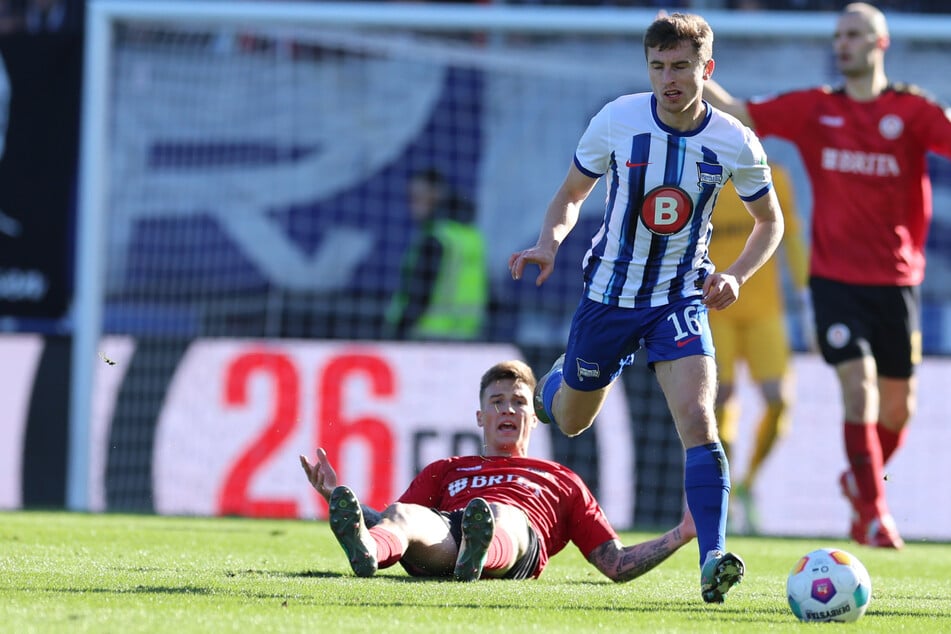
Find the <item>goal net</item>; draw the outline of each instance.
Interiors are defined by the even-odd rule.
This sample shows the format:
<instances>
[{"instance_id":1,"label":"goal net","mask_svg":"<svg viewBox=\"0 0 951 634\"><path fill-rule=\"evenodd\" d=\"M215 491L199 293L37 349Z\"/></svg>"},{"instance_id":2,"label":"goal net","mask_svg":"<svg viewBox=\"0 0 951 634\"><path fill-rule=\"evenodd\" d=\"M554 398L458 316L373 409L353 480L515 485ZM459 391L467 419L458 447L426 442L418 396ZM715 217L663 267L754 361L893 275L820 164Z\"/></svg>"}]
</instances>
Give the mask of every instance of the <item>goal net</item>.
<instances>
[{"instance_id":1,"label":"goal net","mask_svg":"<svg viewBox=\"0 0 951 634\"><path fill-rule=\"evenodd\" d=\"M515 284L506 270L509 253L533 243L547 204L568 168L579 135L600 105L622 93L648 90L640 36L656 13L647 9L300 3L150 2L99 0L89 8L73 395L72 506L89 507L87 448L98 351L104 335L132 337L139 343L110 414L105 472L106 508L143 509L151 506L151 451L168 384L189 341L199 338L231 338L378 341L388 338L384 318L414 234L409 187L414 174L435 167L485 239L490 297L487 322L478 340L517 344L540 375L563 347L571 314L581 291L580 261L603 212L603 185L590 197L549 281L537 289L530 279ZM716 35L717 78L735 93L746 96L833 80L828 40L833 18L823 14L780 15L709 12ZM659 497L642 516L647 523L680 515L680 448L662 400L645 368L628 382L637 442L652 448L638 464L638 495ZM950 81L927 71L935 49L949 53L931 18L896 36L903 49L897 74L951 97ZM596 429L586 438L554 442L556 455L580 471L597 459ZM795 159L786 148L775 153Z\"/></svg>"}]
</instances>

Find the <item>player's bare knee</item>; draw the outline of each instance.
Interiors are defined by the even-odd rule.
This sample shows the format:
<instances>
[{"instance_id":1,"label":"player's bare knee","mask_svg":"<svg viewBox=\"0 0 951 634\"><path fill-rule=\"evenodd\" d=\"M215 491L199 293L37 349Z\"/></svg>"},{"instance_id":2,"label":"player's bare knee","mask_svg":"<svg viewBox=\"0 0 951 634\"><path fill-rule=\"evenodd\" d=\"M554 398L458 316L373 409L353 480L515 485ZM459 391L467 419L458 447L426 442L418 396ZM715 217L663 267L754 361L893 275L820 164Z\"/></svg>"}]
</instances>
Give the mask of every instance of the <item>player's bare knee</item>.
<instances>
[{"instance_id":1,"label":"player's bare knee","mask_svg":"<svg viewBox=\"0 0 951 634\"><path fill-rule=\"evenodd\" d=\"M914 407L906 403L899 403L891 404L886 406L883 402L880 409L879 421L883 423L888 428L894 430L902 429L914 415Z\"/></svg>"},{"instance_id":2,"label":"player's bare knee","mask_svg":"<svg viewBox=\"0 0 951 634\"><path fill-rule=\"evenodd\" d=\"M410 506L399 502L395 502L386 508L382 514L383 518L389 520L393 523L399 526L405 526L410 520L410 516L412 512Z\"/></svg>"},{"instance_id":3,"label":"player's bare knee","mask_svg":"<svg viewBox=\"0 0 951 634\"><path fill-rule=\"evenodd\" d=\"M565 420L558 419L557 422L560 429L565 435L571 437L578 436L592 425L593 421L588 420L570 419L566 418Z\"/></svg>"}]
</instances>

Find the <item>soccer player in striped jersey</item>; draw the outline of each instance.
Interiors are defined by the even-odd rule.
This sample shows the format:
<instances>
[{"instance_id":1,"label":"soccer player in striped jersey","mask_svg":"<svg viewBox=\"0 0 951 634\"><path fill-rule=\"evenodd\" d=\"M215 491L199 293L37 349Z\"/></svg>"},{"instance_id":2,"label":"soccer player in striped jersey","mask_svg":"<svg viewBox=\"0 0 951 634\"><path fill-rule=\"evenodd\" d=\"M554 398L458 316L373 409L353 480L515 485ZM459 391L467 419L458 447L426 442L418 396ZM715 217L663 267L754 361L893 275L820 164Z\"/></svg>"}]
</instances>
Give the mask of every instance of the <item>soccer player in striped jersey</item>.
<instances>
[{"instance_id":1,"label":"soccer player in striped jersey","mask_svg":"<svg viewBox=\"0 0 951 634\"><path fill-rule=\"evenodd\" d=\"M850 468L840 475L840 485L853 510L851 538L858 543L876 547L900 548L904 545L888 507L884 489L884 464L902 444L917 402L915 370L921 359L920 286L924 277L926 236L932 213L926 154L932 152L951 158L951 110L942 107L913 86L890 83L885 72L885 55L890 40L883 12L866 3L846 4L837 22L834 38L835 59L845 82L840 88L818 87L746 102L738 100L714 83L708 86L708 99L765 136L775 135L796 143L809 175L813 192L810 281L817 340L825 361L834 368L840 384L844 413L844 445Z\"/></svg>"},{"instance_id":2,"label":"soccer player in striped jersey","mask_svg":"<svg viewBox=\"0 0 951 634\"><path fill-rule=\"evenodd\" d=\"M607 199L603 223L583 261L584 294L574 316L565 353L536 387L535 407L540 420L557 424L566 435L577 435L592 424L614 382L642 346L665 395L685 451L685 494L697 528L701 569L701 595L706 602L722 602L727 591L743 578L743 559L724 550L730 478L728 461L720 445L714 411L716 368L707 311L725 309L737 299L740 286L771 257L782 237L783 223L763 148L754 134L735 119L705 104L702 89L714 70L712 29L700 16L676 13L656 19L645 33L644 49L652 92L619 96L593 117L582 136L565 179L549 205L536 245L513 254L508 261L513 278L520 279L529 264L539 265L538 285L550 276L559 246L577 222L581 206L600 177L607 177ZM711 217L718 192L731 180L754 220L746 247L736 260L719 272L708 257L707 246L712 233Z\"/></svg>"}]
</instances>

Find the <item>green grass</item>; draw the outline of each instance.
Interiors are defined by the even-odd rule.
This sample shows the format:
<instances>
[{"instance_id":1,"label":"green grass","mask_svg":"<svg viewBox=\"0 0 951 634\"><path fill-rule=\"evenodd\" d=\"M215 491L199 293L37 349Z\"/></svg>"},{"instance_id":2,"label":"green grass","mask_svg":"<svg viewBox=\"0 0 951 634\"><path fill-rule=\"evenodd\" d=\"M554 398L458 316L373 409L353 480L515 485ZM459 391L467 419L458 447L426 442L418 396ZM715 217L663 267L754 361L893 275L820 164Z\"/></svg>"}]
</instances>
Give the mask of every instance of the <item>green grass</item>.
<instances>
[{"instance_id":1,"label":"green grass","mask_svg":"<svg viewBox=\"0 0 951 634\"><path fill-rule=\"evenodd\" d=\"M842 546L863 560L874 581L871 607L854 632L951 632L951 544L912 543L902 552L867 549L843 541L731 537L729 546L746 559L748 574L723 605L705 605L699 597L697 550L695 541L657 569L627 584L613 584L584 561L573 544L553 559L540 580L482 582L470 584L412 579L397 565L370 579L355 579L325 523L319 522L26 512L0 513L0 631L7 632L312 632L322 634L374 631L511 633L516 632L793 632L803 628L851 626L799 624L785 605L785 575L801 554L820 546ZM625 544L644 538L643 534L625 533Z\"/></svg>"}]
</instances>

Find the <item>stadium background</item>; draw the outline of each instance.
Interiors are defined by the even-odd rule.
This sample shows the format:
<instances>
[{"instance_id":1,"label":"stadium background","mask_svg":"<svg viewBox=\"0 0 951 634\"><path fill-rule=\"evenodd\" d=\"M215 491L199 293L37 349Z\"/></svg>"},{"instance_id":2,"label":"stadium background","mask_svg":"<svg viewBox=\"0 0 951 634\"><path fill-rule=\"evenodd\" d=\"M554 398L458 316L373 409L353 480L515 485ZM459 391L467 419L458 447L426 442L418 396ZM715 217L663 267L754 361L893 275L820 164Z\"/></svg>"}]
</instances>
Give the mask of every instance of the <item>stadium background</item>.
<instances>
[{"instance_id":1,"label":"stadium background","mask_svg":"<svg viewBox=\"0 0 951 634\"><path fill-rule=\"evenodd\" d=\"M638 38L389 32L311 28L280 29L187 22L130 24L116 31L110 89L109 147L102 168L110 174L102 249L103 288L101 359L88 359L93 381L87 508L92 510L320 517L324 512L297 474L296 455L320 444L338 447L342 476L379 507L398 492L419 465L446 452L473 450L475 396L467 390L490 361L519 355L541 372L560 351L580 285L579 262L600 217L599 192L592 196L578 227L561 250L555 277L541 288L507 279L507 254L533 241L544 206L562 176L584 123L606 99L645 88ZM67 506L72 335L77 327L73 290L78 164L50 161L78 145L82 34L0 37L8 79L8 126L0 179L0 208L23 224L3 236L1 371L12 398L0 417L3 451L0 508ZM454 188L473 202L491 250L492 312L484 342L451 346L381 341L379 320L412 230L405 201L408 174L434 162L445 169ZM619 527L665 525L679 517L683 454L651 373L638 364L593 429L574 440L543 428L532 449L566 463L585 477ZM845 510L833 485L843 462L838 432L838 402L826 367L801 353L793 431L763 473L764 529L781 534L836 534L845 529ZM951 539L934 517L922 518L920 494L939 467L928 449L947 440L939 394L951 380L951 166L934 159L935 207L925 288L922 404L909 443L894 463L895 512L908 538ZM751 95L835 80L825 38L774 40L752 37L717 39L717 78L736 92ZM888 62L891 77L922 84L944 102L951 101L951 79L933 73L935 55L949 56L948 43L896 40ZM799 202L808 200L808 186L788 146L768 145L797 177ZM782 9L830 9L792 1ZM755 416L756 398L747 391L747 417Z\"/></svg>"}]
</instances>

